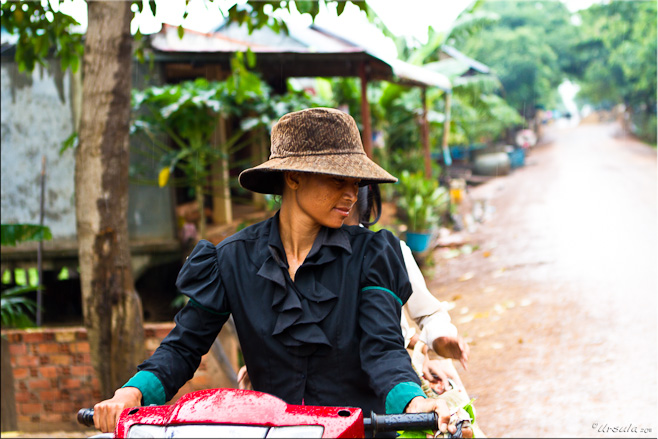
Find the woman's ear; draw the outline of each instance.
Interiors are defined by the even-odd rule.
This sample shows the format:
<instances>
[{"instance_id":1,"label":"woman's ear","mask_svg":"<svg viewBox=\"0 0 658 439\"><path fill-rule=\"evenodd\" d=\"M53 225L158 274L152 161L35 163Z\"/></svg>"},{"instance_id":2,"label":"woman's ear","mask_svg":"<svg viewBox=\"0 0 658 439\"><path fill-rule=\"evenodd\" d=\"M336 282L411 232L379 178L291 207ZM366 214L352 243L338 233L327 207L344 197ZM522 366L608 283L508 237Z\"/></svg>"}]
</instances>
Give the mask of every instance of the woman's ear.
<instances>
[{"instance_id":1,"label":"woman's ear","mask_svg":"<svg viewBox=\"0 0 658 439\"><path fill-rule=\"evenodd\" d=\"M293 172L287 171L289 172L284 172L284 182L286 186L293 190L297 190L300 184L300 178L301 176L299 172Z\"/></svg>"}]
</instances>

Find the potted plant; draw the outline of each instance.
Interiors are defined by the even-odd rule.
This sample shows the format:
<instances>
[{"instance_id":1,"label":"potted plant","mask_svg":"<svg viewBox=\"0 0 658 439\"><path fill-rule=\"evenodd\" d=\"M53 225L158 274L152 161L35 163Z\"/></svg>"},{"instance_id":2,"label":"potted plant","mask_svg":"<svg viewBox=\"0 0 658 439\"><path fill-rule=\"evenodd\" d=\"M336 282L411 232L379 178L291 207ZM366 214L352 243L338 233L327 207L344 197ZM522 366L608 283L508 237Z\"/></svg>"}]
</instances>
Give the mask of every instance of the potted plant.
<instances>
[{"instance_id":1,"label":"potted plant","mask_svg":"<svg viewBox=\"0 0 658 439\"><path fill-rule=\"evenodd\" d=\"M400 174L398 182L395 186L399 196L397 200L398 217L407 223L406 241L411 250L417 252L425 251L429 246L432 234L439 224L441 216L448 209L449 195L447 189L439 185L438 181L426 179L421 171L413 173L405 170Z\"/></svg>"}]
</instances>

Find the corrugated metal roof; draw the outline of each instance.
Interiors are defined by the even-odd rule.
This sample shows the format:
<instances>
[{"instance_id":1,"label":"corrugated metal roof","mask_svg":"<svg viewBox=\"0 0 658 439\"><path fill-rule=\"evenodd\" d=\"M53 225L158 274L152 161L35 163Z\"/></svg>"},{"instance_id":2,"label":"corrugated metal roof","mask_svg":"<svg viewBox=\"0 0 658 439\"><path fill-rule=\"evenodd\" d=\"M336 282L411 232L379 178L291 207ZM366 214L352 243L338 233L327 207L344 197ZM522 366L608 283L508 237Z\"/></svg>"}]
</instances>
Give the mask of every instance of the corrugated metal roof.
<instances>
[{"instance_id":1,"label":"corrugated metal roof","mask_svg":"<svg viewBox=\"0 0 658 439\"><path fill-rule=\"evenodd\" d=\"M394 59L386 59L359 45L315 26L299 28L289 27L289 34L279 34L266 27L254 30L250 35L246 27L233 23L220 26L216 31L207 34L187 29L182 39L178 35L177 27L165 24L160 32L151 36L151 46L163 61L174 59L178 61L203 59L204 62L223 60L235 52L249 49L257 55L257 62L263 61L263 65L272 69L272 63L279 63L282 73L289 77L318 76L359 76L359 69L362 62L367 62L369 78L391 81L407 85L430 87L438 87L447 91L451 89L450 81L444 75Z\"/></svg>"}]
</instances>

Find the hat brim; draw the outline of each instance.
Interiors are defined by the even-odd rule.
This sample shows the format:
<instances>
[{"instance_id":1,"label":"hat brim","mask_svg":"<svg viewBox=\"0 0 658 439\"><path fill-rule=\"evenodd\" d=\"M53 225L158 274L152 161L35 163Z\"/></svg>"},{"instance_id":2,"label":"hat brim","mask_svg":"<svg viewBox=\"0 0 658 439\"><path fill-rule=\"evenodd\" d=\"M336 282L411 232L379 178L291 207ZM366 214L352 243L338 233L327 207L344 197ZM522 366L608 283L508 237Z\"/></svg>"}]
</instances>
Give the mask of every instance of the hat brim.
<instances>
[{"instance_id":1,"label":"hat brim","mask_svg":"<svg viewBox=\"0 0 658 439\"><path fill-rule=\"evenodd\" d=\"M317 155L293 156L282 158L273 158L255 167L242 171L239 176L239 183L244 188L257 193L281 195L283 187L282 172L287 171L303 172L361 179L361 185L373 183L395 183L397 179L371 160L364 154L321 154Z\"/></svg>"}]
</instances>

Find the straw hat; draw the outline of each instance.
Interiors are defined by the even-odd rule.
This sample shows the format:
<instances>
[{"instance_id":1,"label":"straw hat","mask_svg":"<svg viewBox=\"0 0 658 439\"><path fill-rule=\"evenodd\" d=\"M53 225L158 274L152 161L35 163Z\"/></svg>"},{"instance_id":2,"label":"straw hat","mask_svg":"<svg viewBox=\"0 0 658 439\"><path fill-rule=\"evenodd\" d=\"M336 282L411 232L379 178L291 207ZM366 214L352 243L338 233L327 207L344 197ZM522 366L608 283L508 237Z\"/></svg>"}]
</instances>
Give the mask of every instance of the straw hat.
<instances>
[{"instance_id":1,"label":"straw hat","mask_svg":"<svg viewBox=\"0 0 658 439\"><path fill-rule=\"evenodd\" d=\"M281 195L283 187L282 171L293 171L313 173L361 179L361 185L376 183L394 182L398 180L366 156L363 148L359 131L353 117L339 110L328 108L312 108L286 114L273 126L271 137L271 154L269 160L255 167L242 171L239 176L241 186L254 192Z\"/></svg>"}]
</instances>

